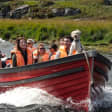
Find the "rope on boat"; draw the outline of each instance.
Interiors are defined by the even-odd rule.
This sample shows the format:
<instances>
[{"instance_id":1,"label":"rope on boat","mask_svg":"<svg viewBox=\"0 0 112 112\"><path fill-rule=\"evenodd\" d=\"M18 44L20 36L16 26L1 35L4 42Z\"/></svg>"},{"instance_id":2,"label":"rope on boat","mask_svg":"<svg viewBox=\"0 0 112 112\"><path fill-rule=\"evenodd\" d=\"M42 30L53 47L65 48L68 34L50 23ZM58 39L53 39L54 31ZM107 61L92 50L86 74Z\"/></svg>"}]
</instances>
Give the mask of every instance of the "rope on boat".
<instances>
[{"instance_id":1,"label":"rope on boat","mask_svg":"<svg viewBox=\"0 0 112 112\"><path fill-rule=\"evenodd\" d=\"M91 86L93 83L93 70L91 69L88 57L88 55L84 47L85 46L82 46L83 52L87 63L89 70L90 75L91 73Z\"/></svg>"}]
</instances>

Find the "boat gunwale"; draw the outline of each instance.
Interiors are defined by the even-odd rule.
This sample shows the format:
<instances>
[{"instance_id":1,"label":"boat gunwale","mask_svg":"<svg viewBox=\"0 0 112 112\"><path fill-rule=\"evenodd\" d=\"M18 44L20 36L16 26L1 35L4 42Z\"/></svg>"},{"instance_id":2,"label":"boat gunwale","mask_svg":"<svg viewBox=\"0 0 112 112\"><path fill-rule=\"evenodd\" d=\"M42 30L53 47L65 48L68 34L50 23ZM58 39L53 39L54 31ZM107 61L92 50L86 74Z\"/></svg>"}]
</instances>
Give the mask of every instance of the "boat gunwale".
<instances>
[{"instance_id":1,"label":"boat gunwale","mask_svg":"<svg viewBox=\"0 0 112 112\"><path fill-rule=\"evenodd\" d=\"M18 67L6 68L0 69L0 74L15 73L27 71L30 71L34 69L39 69L43 68L57 65L69 62L83 60L85 59L85 57L84 53L79 54L75 55L74 55L58 59L48 61L40 63L29 65ZM95 57L96 60L100 62L105 64L105 66L106 64L108 68L111 69L111 66L112 64L109 59L106 58L95 51L89 51L85 53L88 55L86 56L91 57Z\"/></svg>"}]
</instances>

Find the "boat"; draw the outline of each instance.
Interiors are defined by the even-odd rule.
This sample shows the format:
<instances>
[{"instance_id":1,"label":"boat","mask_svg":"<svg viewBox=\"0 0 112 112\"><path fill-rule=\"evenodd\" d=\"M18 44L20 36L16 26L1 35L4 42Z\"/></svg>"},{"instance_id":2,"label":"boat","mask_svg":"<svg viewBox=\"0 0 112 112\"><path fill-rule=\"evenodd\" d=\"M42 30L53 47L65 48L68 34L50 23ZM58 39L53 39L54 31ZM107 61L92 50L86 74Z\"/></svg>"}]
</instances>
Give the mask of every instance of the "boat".
<instances>
[{"instance_id":1,"label":"boat","mask_svg":"<svg viewBox=\"0 0 112 112\"><path fill-rule=\"evenodd\" d=\"M93 98L96 93L100 94L99 90L103 90L101 88L104 86L106 81L108 81L108 73L110 69L111 71L111 66L112 64L110 60L96 51L88 51L83 53L62 58L50 61L20 67L8 68L6 68L0 69L0 93L2 93L15 88L18 87L26 87L39 88L58 98L67 103L68 99L72 99L73 104L78 104L82 101L85 101ZM89 111L89 103L85 104L82 103L80 107L81 108L85 110L87 112Z\"/></svg>"}]
</instances>

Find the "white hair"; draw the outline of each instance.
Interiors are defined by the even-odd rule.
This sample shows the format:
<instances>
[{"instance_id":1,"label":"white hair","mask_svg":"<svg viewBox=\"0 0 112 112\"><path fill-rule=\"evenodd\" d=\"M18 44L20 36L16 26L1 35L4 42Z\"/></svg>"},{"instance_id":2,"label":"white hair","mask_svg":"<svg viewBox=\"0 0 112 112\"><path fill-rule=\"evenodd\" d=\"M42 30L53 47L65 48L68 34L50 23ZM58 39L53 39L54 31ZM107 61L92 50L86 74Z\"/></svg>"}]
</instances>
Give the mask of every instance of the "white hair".
<instances>
[{"instance_id":1,"label":"white hair","mask_svg":"<svg viewBox=\"0 0 112 112\"><path fill-rule=\"evenodd\" d=\"M27 43L31 42L34 43L34 40L32 39L28 39L27 42Z\"/></svg>"},{"instance_id":2,"label":"white hair","mask_svg":"<svg viewBox=\"0 0 112 112\"><path fill-rule=\"evenodd\" d=\"M80 36L81 35L81 31L77 29L77 30L72 31L71 33L71 37L74 38L76 34L77 35Z\"/></svg>"}]
</instances>

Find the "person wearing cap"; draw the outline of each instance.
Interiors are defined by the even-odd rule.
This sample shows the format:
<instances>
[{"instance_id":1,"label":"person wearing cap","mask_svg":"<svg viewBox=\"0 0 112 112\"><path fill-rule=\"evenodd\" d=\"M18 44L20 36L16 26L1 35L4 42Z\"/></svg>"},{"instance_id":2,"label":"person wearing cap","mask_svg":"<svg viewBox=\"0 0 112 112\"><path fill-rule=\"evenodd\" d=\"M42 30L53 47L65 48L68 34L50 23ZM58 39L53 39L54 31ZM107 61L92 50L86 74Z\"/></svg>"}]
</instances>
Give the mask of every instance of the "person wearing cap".
<instances>
[{"instance_id":1,"label":"person wearing cap","mask_svg":"<svg viewBox=\"0 0 112 112\"><path fill-rule=\"evenodd\" d=\"M33 47L34 41L33 39L28 39L27 42L27 47L31 49L32 53L33 53L34 49L35 51L36 49L37 48Z\"/></svg>"},{"instance_id":2,"label":"person wearing cap","mask_svg":"<svg viewBox=\"0 0 112 112\"><path fill-rule=\"evenodd\" d=\"M50 54L49 58L50 60L54 60L56 55L57 50L58 48L56 44L51 44L51 46L49 48L51 54Z\"/></svg>"}]
</instances>

